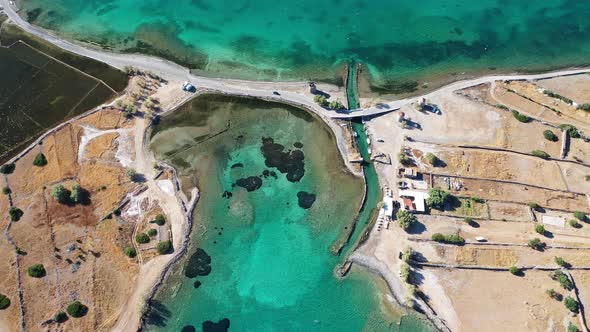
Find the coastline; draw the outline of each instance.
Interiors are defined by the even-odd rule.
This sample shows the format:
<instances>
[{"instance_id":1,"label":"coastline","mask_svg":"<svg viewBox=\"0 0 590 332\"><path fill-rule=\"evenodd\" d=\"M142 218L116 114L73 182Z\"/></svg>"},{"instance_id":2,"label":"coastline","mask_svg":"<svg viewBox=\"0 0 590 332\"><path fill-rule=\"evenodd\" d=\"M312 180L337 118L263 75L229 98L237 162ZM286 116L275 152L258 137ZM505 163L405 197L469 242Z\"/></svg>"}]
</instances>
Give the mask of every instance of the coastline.
<instances>
[{"instance_id":1,"label":"coastline","mask_svg":"<svg viewBox=\"0 0 590 332\"><path fill-rule=\"evenodd\" d=\"M338 148L342 158L350 171L349 163L347 160L345 152L346 148L342 144L341 134L337 135L338 129L337 131L338 126L331 119L321 112L319 112L313 107L309 107L309 103L299 103L294 100L279 98L277 98L263 94L249 94L246 92L234 92L222 90L205 88L206 89L198 89L204 93L213 93L258 99L292 105L299 108L303 108L304 111L308 111L313 114L314 113L331 128L331 130L336 138ZM168 262L163 270L160 274L158 281L151 289L150 298L153 296L165 278L170 269L171 266L181 258L186 250L185 246L180 248L179 253L175 253L175 256ZM194 194L191 198L191 203L194 201L194 205L189 203L189 207L185 213L188 220L185 220L187 227L182 235L186 237L183 241L183 245L190 240L190 230L192 227L192 213L189 214L190 208L196 206L196 199ZM177 196L180 206L186 206L186 199L183 200L182 198ZM216 82L229 82L227 83L236 82L235 80L220 80L212 79ZM237 80L241 84L248 83L246 84L256 85L256 82L241 81ZM259 89L261 89L270 86L270 83L261 83L260 86L264 86ZM99 111L99 108L91 111L94 112ZM174 182L178 181L175 174ZM82 115L87 115L92 114L88 112ZM66 124L65 123L61 123L58 127ZM440 89L438 89L431 93L435 93ZM51 130L57 130L57 126ZM143 132L146 136L147 130ZM24 152L18 155L23 155L26 153ZM220 83L223 87L225 83ZM42 135L43 138L48 133ZM31 145L31 146L35 146L35 142ZM172 110L165 112L174 112ZM129 307L133 309L132 304ZM72 121L76 118L68 120ZM387 282L387 278L383 277ZM4 2L7 0L1 0ZM167 61L166 59L161 61ZM145 142L141 143L145 145ZM365 187L365 193L366 191L366 185ZM370 270L372 269L366 267ZM181 194L182 190L180 190Z\"/></svg>"}]
</instances>

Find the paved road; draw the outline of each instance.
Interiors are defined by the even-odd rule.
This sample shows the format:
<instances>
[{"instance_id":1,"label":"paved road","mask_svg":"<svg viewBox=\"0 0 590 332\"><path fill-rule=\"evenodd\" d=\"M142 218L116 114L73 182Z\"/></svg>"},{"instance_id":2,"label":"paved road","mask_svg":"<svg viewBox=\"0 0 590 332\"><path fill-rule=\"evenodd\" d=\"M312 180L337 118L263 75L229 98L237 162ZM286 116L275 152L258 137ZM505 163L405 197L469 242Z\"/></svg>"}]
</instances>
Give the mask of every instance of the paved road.
<instances>
[{"instance_id":1,"label":"paved road","mask_svg":"<svg viewBox=\"0 0 590 332\"><path fill-rule=\"evenodd\" d=\"M349 118L361 116L372 116L382 114L396 110L408 104L418 101L420 97L430 98L457 90L497 80L532 80L584 73L589 73L590 69L565 70L541 74L529 75L505 75L487 76L475 79L455 82L425 95L382 103L372 107L347 113L338 113L321 108L313 100L313 95L285 91L279 96L273 94L275 82L257 82L204 77L192 75L188 69L167 60L140 54L127 54L115 53L64 40L41 28L31 25L18 15L9 0L0 0L0 4L10 19L26 31L70 52L104 62L114 67L121 69L127 66L131 66L154 72L169 80L191 81L198 87L205 87L211 90L235 95L255 97L304 106L323 117L338 118ZM291 83L298 86L302 83Z\"/></svg>"}]
</instances>

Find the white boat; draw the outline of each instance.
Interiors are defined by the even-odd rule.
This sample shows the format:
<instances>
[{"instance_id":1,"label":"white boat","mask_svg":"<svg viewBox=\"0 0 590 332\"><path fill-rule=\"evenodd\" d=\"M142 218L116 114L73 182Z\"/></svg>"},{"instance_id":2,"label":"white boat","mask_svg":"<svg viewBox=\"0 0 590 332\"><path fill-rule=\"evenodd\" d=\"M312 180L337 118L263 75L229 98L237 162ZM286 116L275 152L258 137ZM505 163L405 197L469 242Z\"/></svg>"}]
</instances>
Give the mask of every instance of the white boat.
<instances>
[{"instance_id":1,"label":"white boat","mask_svg":"<svg viewBox=\"0 0 590 332\"><path fill-rule=\"evenodd\" d=\"M370 146L371 142L370 139L367 137L366 141L368 145L369 144Z\"/></svg>"}]
</instances>

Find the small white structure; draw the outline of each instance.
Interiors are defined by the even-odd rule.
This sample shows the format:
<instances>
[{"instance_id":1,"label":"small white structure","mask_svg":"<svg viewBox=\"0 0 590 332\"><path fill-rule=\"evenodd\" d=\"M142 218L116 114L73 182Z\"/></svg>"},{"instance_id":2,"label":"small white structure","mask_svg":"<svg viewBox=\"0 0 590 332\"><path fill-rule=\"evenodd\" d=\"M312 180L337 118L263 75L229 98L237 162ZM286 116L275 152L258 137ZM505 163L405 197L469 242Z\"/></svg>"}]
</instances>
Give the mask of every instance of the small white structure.
<instances>
[{"instance_id":1,"label":"small white structure","mask_svg":"<svg viewBox=\"0 0 590 332\"><path fill-rule=\"evenodd\" d=\"M391 220L393 216L394 207L393 204L393 198L389 196L385 196L383 200L384 205L383 206L384 215Z\"/></svg>"},{"instance_id":2,"label":"small white structure","mask_svg":"<svg viewBox=\"0 0 590 332\"><path fill-rule=\"evenodd\" d=\"M542 217L542 221L544 225L548 225L555 226L563 228L565 228L565 218L557 216L553 216L543 215Z\"/></svg>"},{"instance_id":3,"label":"small white structure","mask_svg":"<svg viewBox=\"0 0 590 332\"><path fill-rule=\"evenodd\" d=\"M409 211L420 212L426 212L426 201L429 196L428 192L415 190L399 190L399 196L402 200L402 205L405 209Z\"/></svg>"}]
</instances>

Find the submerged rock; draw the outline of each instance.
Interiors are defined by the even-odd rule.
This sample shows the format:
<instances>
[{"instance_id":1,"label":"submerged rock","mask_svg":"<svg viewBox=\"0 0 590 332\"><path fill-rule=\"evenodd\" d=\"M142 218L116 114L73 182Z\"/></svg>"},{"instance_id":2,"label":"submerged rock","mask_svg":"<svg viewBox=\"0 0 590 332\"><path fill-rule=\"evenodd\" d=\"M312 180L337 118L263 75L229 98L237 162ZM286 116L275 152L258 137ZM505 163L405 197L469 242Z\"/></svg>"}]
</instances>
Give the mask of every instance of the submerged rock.
<instances>
[{"instance_id":1,"label":"submerged rock","mask_svg":"<svg viewBox=\"0 0 590 332\"><path fill-rule=\"evenodd\" d=\"M238 168L242 168L245 166L241 163L236 163L232 165L231 168L232 169Z\"/></svg>"},{"instance_id":2,"label":"submerged rock","mask_svg":"<svg viewBox=\"0 0 590 332\"><path fill-rule=\"evenodd\" d=\"M230 320L226 318L222 318L219 322L216 323L211 321L206 321L202 324L203 332L227 332L230 326Z\"/></svg>"},{"instance_id":3,"label":"submerged rock","mask_svg":"<svg viewBox=\"0 0 590 332\"><path fill-rule=\"evenodd\" d=\"M181 330L181 332L196 332L196 328L194 326L190 325L188 325L184 326Z\"/></svg>"},{"instance_id":4,"label":"submerged rock","mask_svg":"<svg viewBox=\"0 0 590 332\"><path fill-rule=\"evenodd\" d=\"M194 278L198 276L204 276L208 275L211 271L211 258L202 248L197 248L197 250L191 255L185 268L185 276L189 278Z\"/></svg>"},{"instance_id":5,"label":"submerged rock","mask_svg":"<svg viewBox=\"0 0 590 332\"><path fill-rule=\"evenodd\" d=\"M245 188L249 193L258 189L262 186L262 180L260 177L256 176L251 176L247 178L242 178L237 180L236 183L237 186Z\"/></svg>"},{"instance_id":6,"label":"submerged rock","mask_svg":"<svg viewBox=\"0 0 590 332\"><path fill-rule=\"evenodd\" d=\"M273 167L278 169L282 173L286 173L288 181L293 182L298 182L304 175L304 153L300 150L285 150L283 145L275 143L273 139L268 137L266 138L262 138L262 144L261 151L265 159L265 165L268 167Z\"/></svg>"},{"instance_id":7,"label":"submerged rock","mask_svg":"<svg viewBox=\"0 0 590 332\"><path fill-rule=\"evenodd\" d=\"M294 145L294 147L299 149L303 148L303 144L300 142L295 142Z\"/></svg>"},{"instance_id":8,"label":"submerged rock","mask_svg":"<svg viewBox=\"0 0 590 332\"><path fill-rule=\"evenodd\" d=\"M311 208L314 203L316 199L316 195L312 193L310 193L303 191L301 191L297 193L298 201L299 206L304 209L308 209Z\"/></svg>"},{"instance_id":9,"label":"submerged rock","mask_svg":"<svg viewBox=\"0 0 590 332\"><path fill-rule=\"evenodd\" d=\"M222 197L223 198L227 198L227 199L231 198L233 194L232 193L232 192L226 190L226 191L223 192Z\"/></svg>"},{"instance_id":10,"label":"submerged rock","mask_svg":"<svg viewBox=\"0 0 590 332\"><path fill-rule=\"evenodd\" d=\"M193 284L193 286L195 289L199 288L202 284L199 280L196 280Z\"/></svg>"}]
</instances>

